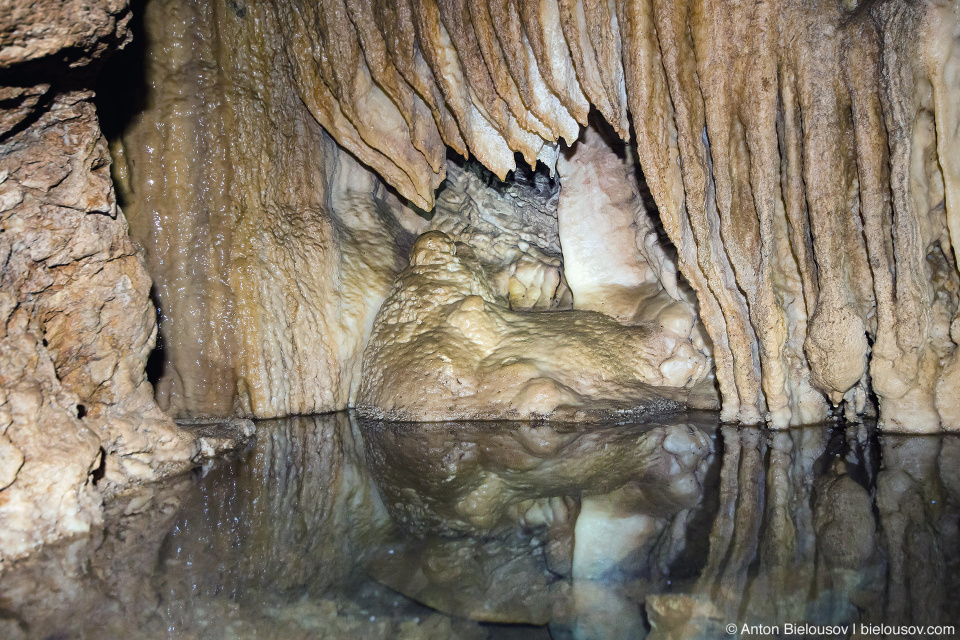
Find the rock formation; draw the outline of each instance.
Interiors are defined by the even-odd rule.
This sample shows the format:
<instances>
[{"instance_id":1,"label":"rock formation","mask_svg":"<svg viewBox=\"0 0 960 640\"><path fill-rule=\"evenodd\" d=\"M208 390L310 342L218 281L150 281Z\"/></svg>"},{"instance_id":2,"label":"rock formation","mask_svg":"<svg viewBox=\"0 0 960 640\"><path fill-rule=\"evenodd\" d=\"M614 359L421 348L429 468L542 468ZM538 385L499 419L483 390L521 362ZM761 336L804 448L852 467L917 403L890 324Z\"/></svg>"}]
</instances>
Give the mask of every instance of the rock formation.
<instances>
[{"instance_id":1,"label":"rock formation","mask_svg":"<svg viewBox=\"0 0 960 640\"><path fill-rule=\"evenodd\" d=\"M420 236L411 253L411 264L400 276L378 315L365 354L358 408L363 413L405 420L559 417L591 420L614 411L667 409L679 402L703 408L715 408L709 353L699 332L695 307L683 299L675 301L660 284L660 273L679 299L675 270L662 252L651 255L653 263L638 251L635 236L653 232L638 197L631 197L626 165L604 146L607 160L603 179L564 162L560 175L581 189L564 186L557 197L542 173L534 173L534 184L524 187L515 180L505 194L470 172L451 164L449 181L439 195L430 233ZM570 230L578 201L597 199L598 225L613 218L621 225L591 238ZM589 168L595 168L593 155L577 153ZM565 273L573 266L576 288L568 285ZM606 192L621 196L617 202L603 202ZM659 249L655 240L643 246Z\"/></svg>"},{"instance_id":2,"label":"rock formation","mask_svg":"<svg viewBox=\"0 0 960 640\"><path fill-rule=\"evenodd\" d=\"M102 496L186 467L202 455L200 439L170 418L225 416L273 417L361 407L370 414L402 418L589 416L623 409L709 406L715 383L724 420L781 427L878 412L882 429L903 432L960 431L960 139L958 13L949 0L764 0L752 3L705 0L391 0L147 1L138 7L136 53L95 80L103 58L130 41L132 12L123 0L59 3L10 0L0 16L0 511L0 550L18 556L41 542L96 525ZM96 110L111 133L109 152Z\"/></svg>"},{"instance_id":3,"label":"rock formation","mask_svg":"<svg viewBox=\"0 0 960 640\"><path fill-rule=\"evenodd\" d=\"M839 404L849 417L878 408L885 428L904 432L959 428L957 325L960 284L956 256L954 124L955 17L948 2L767 2L735 6L703 0L650 0L604 4L554 0L324 0L320 5L289 0L247 5L223 0L199 9L171 0L155 0L146 6L147 108L122 138L134 234L147 248L162 314L167 367L158 390L162 405L182 414L245 412L263 416L347 407L357 387L353 352L362 348L363 332L341 335L319 292L334 274L295 295L299 309L314 307L325 320L298 324L264 287L263 268L248 262L264 237L247 230L294 223L323 226L359 205L339 202L317 177L349 155L319 143L324 131L401 195L372 196L387 218L364 227L379 239L360 250L378 293L354 312L368 320L404 261L406 245L388 219L410 220L407 231L422 232L411 211L444 204L443 179L458 173L446 151L473 157L508 183L519 157L558 172L561 264L575 307L606 311L629 324L632 304L648 320L657 315L713 361L725 419L780 427L821 421ZM353 245L332 222L323 244L328 275L352 269L331 257ZM272 322L296 335L322 330L328 341L281 348ZM624 145L591 133L578 142L592 105ZM517 264L516 300L541 273ZM321 258L290 259L301 277ZM278 360L291 389L275 382L269 361ZM264 245L259 265L280 263ZM270 291L299 288L286 277ZM592 173L612 182L580 183Z\"/></svg>"},{"instance_id":4,"label":"rock formation","mask_svg":"<svg viewBox=\"0 0 960 640\"><path fill-rule=\"evenodd\" d=\"M93 103L91 66L107 51L127 41L130 15L125 2L17 4L5 7L0 18L0 95L4 96L0 132L0 319L0 561L28 552L39 543L82 532L101 521L101 495L187 467L199 453L197 443L157 407L143 370L156 336L155 312L149 298L150 281L140 255L127 235L127 224L116 203L109 173L110 158Z\"/></svg>"},{"instance_id":5,"label":"rock formation","mask_svg":"<svg viewBox=\"0 0 960 640\"><path fill-rule=\"evenodd\" d=\"M155 385L159 404L173 416L242 414L268 417L339 410L351 403L359 383L360 355L373 318L397 272L405 265L411 241L427 222L413 214L370 173L335 145L318 123L288 62L287 36L265 7L216 2L199 5L173 0L149 2L143 12L146 86L143 105L113 145L117 161L114 170L134 238L144 246L161 316L162 365Z\"/></svg>"},{"instance_id":6,"label":"rock formation","mask_svg":"<svg viewBox=\"0 0 960 640\"><path fill-rule=\"evenodd\" d=\"M379 312L364 357L362 386L356 403L361 413L399 420L422 420L555 417L580 420L616 411L676 409L681 401L704 408L711 407L712 382L709 378L708 359L684 343L680 346L655 324L624 326L602 313L587 311L540 313L511 311L504 297L498 297L469 246L455 243L448 235L435 231L422 235L412 249L410 266L403 272Z\"/></svg>"}]
</instances>

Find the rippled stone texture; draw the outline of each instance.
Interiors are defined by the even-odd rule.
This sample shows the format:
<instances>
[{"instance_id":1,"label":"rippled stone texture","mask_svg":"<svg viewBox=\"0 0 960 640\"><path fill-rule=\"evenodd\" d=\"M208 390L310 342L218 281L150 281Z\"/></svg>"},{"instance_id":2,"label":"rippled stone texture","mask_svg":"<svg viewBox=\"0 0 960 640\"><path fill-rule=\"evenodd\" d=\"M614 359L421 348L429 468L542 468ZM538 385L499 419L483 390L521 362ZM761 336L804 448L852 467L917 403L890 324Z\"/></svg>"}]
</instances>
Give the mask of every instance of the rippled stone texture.
<instances>
[{"instance_id":1,"label":"rippled stone texture","mask_svg":"<svg viewBox=\"0 0 960 640\"><path fill-rule=\"evenodd\" d=\"M171 0L155 0L147 5L152 105L139 128L124 138L133 169L130 193L145 221L136 233L150 248L163 311L171 326L161 400L179 413L228 412L238 407L257 415L346 407L355 396L353 350L363 331L301 345L279 333L339 332L328 308L305 292L323 291L321 280L293 295L298 309L313 308L324 322L301 321L278 292L298 290L288 275L267 287L268 263L350 280L354 270L328 256L358 245L378 294L362 305L349 294L341 302L366 321L404 260L383 247L397 236L377 225L363 225L379 242L356 244L320 227L355 205L322 196L319 176L332 161L319 151L319 127L414 206L429 211L448 168L447 149L476 159L503 180L516 168L516 153L532 165L556 166L568 190L567 281L587 305L621 314L638 299L680 333L676 348L711 354L726 420L783 427L820 422L839 404L849 417L879 410L884 429L928 432L960 428L957 320L960 307L957 134L957 17L949 2L768 0L731 6L717 1L435 0L280 0L247 4L223 0L198 8ZM663 228L634 217L639 233L625 233L624 197L639 184L586 185L578 179L602 164L590 139L577 142L592 105L628 147L629 167L637 160ZM518 265L514 299L549 300L556 264ZM635 295L641 274L630 264L638 250L667 294ZM295 250L304 236L286 232L287 219L298 219L325 251ZM241 230L249 225L297 240L277 250L268 238ZM597 245L616 255L626 246L625 260L592 260L583 252ZM619 274L580 278L599 263ZM679 270L693 294L673 283ZM391 216L403 218L403 206L390 202ZM277 379L302 381L302 388L288 388ZM702 324L691 319L692 295ZM185 272L205 275L184 284ZM628 288L628 300L608 284ZM193 382L210 379L203 392Z\"/></svg>"},{"instance_id":2,"label":"rippled stone texture","mask_svg":"<svg viewBox=\"0 0 960 640\"><path fill-rule=\"evenodd\" d=\"M634 638L718 638L727 624L960 624L956 599L960 505L956 468L960 445L955 437L883 436L864 426L800 429L777 433L720 426L712 414L676 414L667 419L599 425L462 422L421 424L368 421L344 413L261 422L254 448L230 462L209 465L191 478L147 488L107 507L105 530L13 564L0 580L4 611L0 634L17 640L85 630L99 637L148 638L171 633L178 637L547 638Z\"/></svg>"},{"instance_id":3,"label":"rippled stone texture","mask_svg":"<svg viewBox=\"0 0 960 640\"><path fill-rule=\"evenodd\" d=\"M351 403L359 383L360 355L373 318L397 272L405 266L409 244L426 225L362 165L332 141L309 108L318 99L299 81L286 45L293 42L270 3L194 2L159 0L145 4L143 19L144 61L131 63L146 82L145 96L114 109L132 119L114 144L115 174L131 226L131 235L144 246L160 310L162 350L156 386L159 405L175 416L249 415L271 417L344 409ZM131 99L121 91L116 100Z\"/></svg>"}]
</instances>

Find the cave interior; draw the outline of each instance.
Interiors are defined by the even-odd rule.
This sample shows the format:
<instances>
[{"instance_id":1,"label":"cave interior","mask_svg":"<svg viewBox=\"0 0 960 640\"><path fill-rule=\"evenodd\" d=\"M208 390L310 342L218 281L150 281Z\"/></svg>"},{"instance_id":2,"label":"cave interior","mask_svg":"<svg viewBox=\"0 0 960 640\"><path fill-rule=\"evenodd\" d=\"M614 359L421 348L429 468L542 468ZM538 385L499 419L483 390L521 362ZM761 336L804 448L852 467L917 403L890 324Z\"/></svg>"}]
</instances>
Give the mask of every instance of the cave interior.
<instances>
[{"instance_id":1,"label":"cave interior","mask_svg":"<svg viewBox=\"0 0 960 640\"><path fill-rule=\"evenodd\" d=\"M0 21L0 637L20 638L639 638L956 636L960 564L960 0L3 0Z\"/></svg>"}]
</instances>

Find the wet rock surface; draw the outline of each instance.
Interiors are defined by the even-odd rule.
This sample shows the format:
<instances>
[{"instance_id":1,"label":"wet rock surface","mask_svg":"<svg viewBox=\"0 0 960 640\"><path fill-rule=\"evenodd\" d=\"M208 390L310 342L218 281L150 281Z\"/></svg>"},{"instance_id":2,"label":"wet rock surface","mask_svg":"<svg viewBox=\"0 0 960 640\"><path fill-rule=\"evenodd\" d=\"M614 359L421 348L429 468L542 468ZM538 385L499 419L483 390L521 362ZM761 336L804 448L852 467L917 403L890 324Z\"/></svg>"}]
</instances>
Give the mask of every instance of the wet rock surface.
<instances>
[{"instance_id":1,"label":"wet rock surface","mask_svg":"<svg viewBox=\"0 0 960 640\"><path fill-rule=\"evenodd\" d=\"M5 3L0 20L0 342L0 548L0 571L6 561L62 536L80 534L101 523L101 497L188 468L197 454L197 443L156 406L144 369L156 338L157 324L149 293L151 285L140 253L127 234L127 222L117 204L110 176L110 157L93 102L93 70L106 53L128 42L130 13L125 1L86 3Z\"/></svg>"},{"instance_id":2,"label":"wet rock surface","mask_svg":"<svg viewBox=\"0 0 960 640\"><path fill-rule=\"evenodd\" d=\"M224 0L204 16L204 40L240 41L279 53L254 62L253 73L283 71L281 80L330 136L415 206L429 211L448 168L445 149L476 159L501 179L508 179L520 156L531 166L576 165L581 127L588 124L591 106L634 152L680 271L692 288L712 351L725 419L780 428L823 421L838 404L852 416L878 411L887 430L933 432L958 428L956 324L960 302L956 248L960 231L960 163L957 159L958 17L953 3L939 1L813 2L781 0L736 4L658 0L599 2L567 0L322 0L276 0L235 10ZM609 232L612 246L619 225L603 218L578 236L582 246ZM596 203L613 204L623 190L613 189ZM623 309L621 301L599 299L594 304Z\"/></svg>"},{"instance_id":3,"label":"wet rock surface","mask_svg":"<svg viewBox=\"0 0 960 640\"><path fill-rule=\"evenodd\" d=\"M360 357L374 316L398 271L405 267L410 243L427 225L351 154L335 144L308 108L317 96L304 97L282 44L288 37L270 4L223 1L199 4L177 0L146 2L139 17L138 46L105 72L139 78L134 87L106 82L100 101L112 127L113 174L130 221L130 236L143 246L160 316L160 349L156 352L153 373L158 404L174 418L243 416L265 418L338 410L350 407L359 386Z\"/></svg>"},{"instance_id":4,"label":"wet rock surface","mask_svg":"<svg viewBox=\"0 0 960 640\"><path fill-rule=\"evenodd\" d=\"M547 417L583 420L617 412L669 410L687 405L710 409L715 403L707 358L691 349L678 360L673 351L676 341L668 338L660 325L651 322L624 327L612 317L595 311L520 312L510 309L508 301L497 295L473 249L433 230L419 237L411 251L411 265L401 274L376 317L371 337L364 354L363 375L356 406L362 414L397 420L489 419Z\"/></svg>"},{"instance_id":5,"label":"wet rock surface","mask_svg":"<svg viewBox=\"0 0 960 640\"><path fill-rule=\"evenodd\" d=\"M375 422L344 413L259 422L255 444L232 458L106 504L105 526L8 566L0 580L3 638L301 637L306 638L717 638L728 625L959 624L960 616L952 592L958 568L957 529L960 507L955 468L958 446L953 437L881 436L866 426L819 427L768 434L755 429L718 426L715 414L677 414L664 419L587 426L491 422L420 424ZM855 630L848 637L873 637Z\"/></svg>"},{"instance_id":6,"label":"wet rock surface","mask_svg":"<svg viewBox=\"0 0 960 640\"><path fill-rule=\"evenodd\" d=\"M887 431L934 432L958 428L960 273L957 266L960 165L956 162L958 18L949 2L771 0L728 8L717 2L505 0L276 0L248 5L222 0L201 7L179 0L151 0L143 10L147 95L127 96L136 113L113 147L137 239L145 244L162 312L166 367L157 389L161 405L176 415L277 416L356 407L360 356L372 318L406 261L407 250L436 203L440 214L434 227L485 252L514 309L577 307L660 324L674 345L664 373L675 384L693 376L690 359L710 359L726 420L784 428L823 421L840 405L848 417L877 415ZM461 180L459 155L508 183L525 171L516 162L558 174L561 261L540 245L489 242L502 216L475 216L470 231L443 214L463 208L441 186ZM343 165L370 173L343 200L327 184ZM616 144L603 146L583 132L602 120ZM499 228L509 236L534 218L519 214ZM32 89L15 99L29 106L44 92ZM634 202L640 190L650 195L641 208ZM534 236L551 226L531 223Z\"/></svg>"}]
</instances>

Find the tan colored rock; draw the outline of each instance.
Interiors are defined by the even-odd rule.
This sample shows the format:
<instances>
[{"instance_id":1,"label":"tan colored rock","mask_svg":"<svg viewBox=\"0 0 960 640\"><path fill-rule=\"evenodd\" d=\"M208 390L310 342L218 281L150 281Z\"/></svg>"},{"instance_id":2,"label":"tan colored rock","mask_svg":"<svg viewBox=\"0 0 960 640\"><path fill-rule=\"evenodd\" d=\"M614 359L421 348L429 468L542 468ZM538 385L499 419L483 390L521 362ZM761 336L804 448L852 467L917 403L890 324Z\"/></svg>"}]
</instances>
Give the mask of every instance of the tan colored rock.
<instances>
[{"instance_id":1,"label":"tan colored rock","mask_svg":"<svg viewBox=\"0 0 960 640\"><path fill-rule=\"evenodd\" d=\"M691 353L685 362L686 375L678 375L670 361L673 343L651 324L624 328L608 316L594 312L517 313L509 309L505 300L499 299L469 247L456 245L445 233L430 232L420 237L411 252L411 266L401 275L375 321L373 333L364 355L363 380L356 406L365 414L395 419L440 420L463 418L587 417L613 411L665 408L687 400L696 406L704 402L702 384L708 374L707 359Z\"/></svg>"},{"instance_id":2,"label":"tan colored rock","mask_svg":"<svg viewBox=\"0 0 960 640\"><path fill-rule=\"evenodd\" d=\"M46 0L8 0L0 17L0 68L5 70L26 63L48 60L59 54L74 68L81 68L98 59L112 49L128 41L130 34L127 28L131 15L127 0L104 0L99 2ZM34 77L37 85L41 84L43 79Z\"/></svg>"},{"instance_id":3,"label":"tan colored rock","mask_svg":"<svg viewBox=\"0 0 960 640\"><path fill-rule=\"evenodd\" d=\"M268 417L339 410L349 406L359 384L360 355L376 311L406 260L406 242L427 225L323 131L306 99L309 63L281 74L273 68L273 52L254 45L263 37L281 38L280 30L289 18L268 5L249 6L241 18L225 3L200 7L174 0L150 3L145 17L148 77L155 80L144 109L113 146L118 157L116 175L128 205L132 234L145 248L160 307L164 368L156 389L160 405L177 417L237 415ZM193 60L167 56L167 50L191 47ZM213 76L199 71L197 59L217 69ZM325 104L314 96L313 107Z\"/></svg>"},{"instance_id":4,"label":"tan colored rock","mask_svg":"<svg viewBox=\"0 0 960 640\"><path fill-rule=\"evenodd\" d=\"M425 157L433 171L442 177L446 159L446 151L440 132L426 103L419 97L398 72L390 56L383 34L379 31L374 15L374 3L370 0L346 3L346 8L356 29L367 68L377 86L392 100L400 111L411 135L411 142Z\"/></svg>"},{"instance_id":5,"label":"tan colored rock","mask_svg":"<svg viewBox=\"0 0 960 640\"><path fill-rule=\"evenodd\" d=\"M590 126L586 129L569 157L564 156L557 165L561 188L558 208L559 240L563 248L565 277L573 296L575 308L602 312L627 325L647 323L659 327L665 341L673 341L674 356L662 365L662 371L675 370L677 379L671 378L671 385L682 386L689 370L685 365L691 355L709 361L711 355L691 292L679 281L674 257L661 245L655 223L644 205L632 164L622 159L614 150L620 146L608 138L614 132Z\"/></svg>"},{"instance_id":6,"label":"tan colored rock","mask_svg":"<svg viewBox=\"0 0 960 640\"><path fill-rule=\"evenodd\" d=\"M451 162L446 188L438 197L430 228L445 233L457 242L469 246L498 298L507 299L512 310L545 310L568 309L572 307L572 296L563 275L563 265L557 221L558 184L551 183L543 172L531 173L518 169L512 182L489 186L477 174L477 165L461 168Z\"/></svg>"},{"instance_id":7,"label":"tan colored rock","mask_svg":"<svg viewBox=\"0 0 960 640\"><path fill-rule=\"evenodd\" d=\"M410 0L400 0L396 2L388 0L378 0L373 7L373 17L379 28L392 61L398 71L430 109L445 144L464 157L469 153L458 124L446 103L433 75L422 55L417 44Z\"/></svg>"},{"instance_id":8,"label":"tan colored rock","mask_svg":"<svg viewBox=\"0 0 960 640\"><path fill-rule=\"evenodd\" d=\"M586 125L590 105L580 86L569 50L564 39L560 18L560 9L557 0L519 0L518 4L523 23L524 31L537 69L542 75L545 84L578 123ZM534 69L532 62L529 68Z\"/></svg>"},{"instance_id":9,"label":"tan colored rock","mask_svg":"<svg viewBox=\"0 0 960 640\"><path fill-rule=\"evenodd\" d=\"M0 148L0 253L4 266L0 282L0 444L3 460L0 464L0 565L57 538L85 533L102 521L102 497L188 467L198 450L193 437L180 429L155 405L144 368L156 337L155 311L149 299L150 282L141 256L128 237L126 220L117 206L109 173L110 159L89 90L61 86L65 70L82 78L84 66L127 39L127 8L122 2L87 5L12 6L0 30L0 86L30 78L38 87L11 95L44 97L33 104L24 99L12 105L13 121L5 116ZM67 50L65 57L53 56L61 48Z\"/></svg>"},{"instance_id":10,"label":"tan colored rock","mask_svg":"<svg viewBox=\"0 0 960 640\"><path fill-rule=\"evenodd\" d=\"M553 131L554 139L558 136L563 137L569 144L574 140L579 129L577 123L560 100L548 87L544 80L522 24L518 6L516 0L486 0L491 16L496 16L498 21L497 35L509 69L526 106Z\"/></svg>"},{"instance_id":11,"label":"tan colored rock","mask_svg":"<svg viewBox=\"0 0 960 640\"><path fill-rule=\"evenodd\" d=\"M949 398L958 346L948 329L958 315L955 198L960 177L949 151L955 134L956 16L945 2L855 4L778 0L728 5L710 0L657 0L612 3L577 0L414 0L391 3L368 0L336 0L307 6L298 1L247 8L249 19L224 6L194 10L204 27L175 34L176 18L162 21L168 33L157 41L201 42L194 56L220 69L217 81L247 83L225 60L204 52L215 42L239 42L253 77L267 68L284 70L269 77L270 95L297 94L277 115L306 106L309 116L349 152L417 206L429 208L445 167L439 140L463 155L471 154L502 180L516 167L515 155L553 167L560 137L570 146L564 161L577 165L575 141L593 105L624 139L632 122L640 170L658 208L648 215L651 229L662 229L676 250L677 267L697 298L700 318L712 348L724 419L782 427L825 420L832 404L850 417L872 411L871 390L887 429L933 431L955 424ZM553 276L532 263L517 266L513 299L525 305L550 298ZM208 360L218 372L208 395L212 405L230 406L233 364L227 346ZM570 209L582 245L609 246L581 215ZM12 95L22 106L8 116L19 122L44 93ZM597 292L597 305L623 306L622 294ZM249 110L236 109L222 121L245 127ZM316 126L298 113L297 130ZM191 68L161 55L169 69ZM171 88L187 82L167 74ZM275 51L276 59L250 51Z\"/></svg>"}]
</instances>

